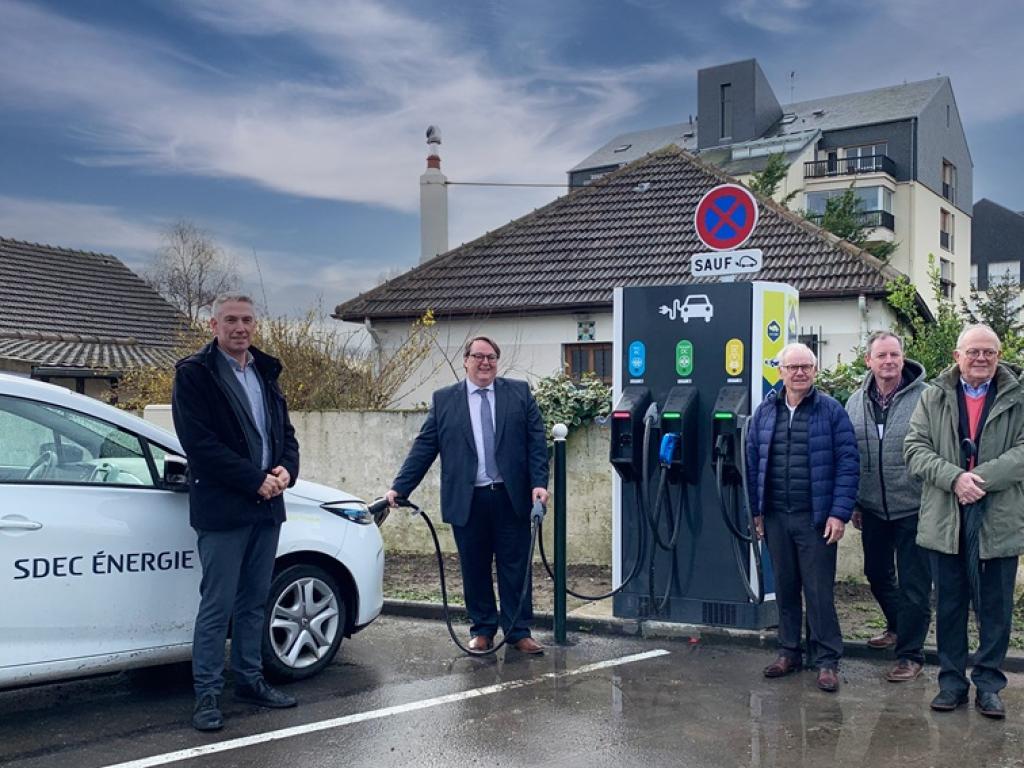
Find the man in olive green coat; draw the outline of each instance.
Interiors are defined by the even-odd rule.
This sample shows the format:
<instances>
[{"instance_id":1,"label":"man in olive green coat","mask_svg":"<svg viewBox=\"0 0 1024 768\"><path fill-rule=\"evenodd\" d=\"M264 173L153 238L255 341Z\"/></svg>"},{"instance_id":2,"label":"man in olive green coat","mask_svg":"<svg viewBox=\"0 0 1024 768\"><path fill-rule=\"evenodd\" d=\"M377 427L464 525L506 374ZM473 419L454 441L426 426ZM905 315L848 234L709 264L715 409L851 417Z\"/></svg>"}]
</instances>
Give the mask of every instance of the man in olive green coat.
<instances>
[{"instance_id":1,"label":"man in olive green coat","mask_svg":"<svg viewBox=\"0 0 1024 768\"><path fill-rule=\"evenodd\" d=\"M1000 340L990 327L975 324L961 334L954 353L955 365L943 372L925 392L913 414L904 447L909 471L923 481L917 543L930 551L937 596L936 631L940 665L939 691L930 705L937 711L954 710L968 701L969 683L965 673L968 657L967 626L970 597L968 568L980 569L981 605L975 607L980 626L980 642L970 677L976 687L976 706L984 716L1003 718L1006 712L998 694L1007 684L1001 668L1008 646L1012 620L1013 594L1019 554L1024 553L1024 389L1015 370L999 362ZM974 504L981 512L980 563L968 564L964 543L964 508Z\"/></svg>"}]
</instances>

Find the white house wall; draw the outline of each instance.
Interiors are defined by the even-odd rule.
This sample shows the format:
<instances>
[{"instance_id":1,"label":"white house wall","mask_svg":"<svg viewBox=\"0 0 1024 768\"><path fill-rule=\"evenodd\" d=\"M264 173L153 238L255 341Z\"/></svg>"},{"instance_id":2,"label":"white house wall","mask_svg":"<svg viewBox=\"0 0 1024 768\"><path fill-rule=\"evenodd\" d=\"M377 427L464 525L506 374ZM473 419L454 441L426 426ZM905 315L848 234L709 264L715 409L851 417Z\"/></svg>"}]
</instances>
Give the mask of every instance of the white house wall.
<instances>
[{"instance_id":1,"label":"white house wall","mask_svg":"<svg viewBox=\"0 0 1024 768\"><path fill-rule=\"evenodd\" d=\"M395 408L417 408L429 403L431 394L437 388L453 383L464 375L462 364L462 350L466 340L480 334L492 337L502 349L500 368L503 375L532 381L563 371L563 344L577 344L577 321L595 320L595 341L610 343L613 337L612 313L569 314L465 320L439 321L435 327L438 347L401 390ZM884 302L872 299L867 300L867 313L862 319L856 296L847 299L802 301L800 311L800 324L804 333L821 333L821 366L830 368L839 360L850 362L854 351L862 345L862 337L877 329L891 329L895 316ZM409 323L403 321L375 322L374 327L388 356L409 333Z\"/></svg>"}]
</instances>

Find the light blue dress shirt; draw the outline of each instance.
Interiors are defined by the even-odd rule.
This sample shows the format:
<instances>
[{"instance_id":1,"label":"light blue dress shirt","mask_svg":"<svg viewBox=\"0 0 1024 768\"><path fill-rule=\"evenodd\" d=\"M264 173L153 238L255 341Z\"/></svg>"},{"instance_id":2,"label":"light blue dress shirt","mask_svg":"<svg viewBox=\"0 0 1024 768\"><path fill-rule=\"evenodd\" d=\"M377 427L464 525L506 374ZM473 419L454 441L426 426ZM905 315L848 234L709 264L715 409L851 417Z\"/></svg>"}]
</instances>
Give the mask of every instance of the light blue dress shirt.
<instances>
[{"instance_id":1,"label":"light blue dress shirt","mask_svg":"<svg viewBox=\"0 0 1024 768\"><path fill-rule=\"evenodd\" d=\"M250 407L251 414L261 441L261 468L265 470L270 469L271 454L270 445L267 429L265 405L261 381L253 363L254 359L251 353L247 351L246 364L243 368L234 358L218 348L218 352L225 358L236 378L241 385L246 394Z\"/></svg>"},{"instance_id":2,"label":"light blue dress shirt","mask_svg":"<svg viewBox=\"0 0 1024 768\"><path fill-rule=\"evenodd\" d=\"M487 387L482 388L478 387L466 378L467 399L478 461L478 466L474 486L488 486L494 483L504 482L499 471L499 477L492 479L487 476L483 439L480 402L482 397L475 393L480 389L488 390L488 397L491 413L492 423L496 429L495 410L496 406L493 382Z\"/></svg>"}]
</instances>

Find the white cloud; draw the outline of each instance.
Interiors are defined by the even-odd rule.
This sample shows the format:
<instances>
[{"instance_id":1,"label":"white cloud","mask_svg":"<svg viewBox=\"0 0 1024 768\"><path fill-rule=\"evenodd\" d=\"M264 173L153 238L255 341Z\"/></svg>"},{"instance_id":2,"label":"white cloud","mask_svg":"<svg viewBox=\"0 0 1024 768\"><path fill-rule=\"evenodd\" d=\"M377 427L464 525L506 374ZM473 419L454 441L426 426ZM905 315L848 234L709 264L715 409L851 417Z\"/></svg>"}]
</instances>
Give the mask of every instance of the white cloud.
<instances>
[{"instance_id":1,"label":"white cloud","mask_svg":"<svg viewBox=\"0 0 1024 768\"><path fill-rule=\"evenodd\" d=\"M88 250L112 254L128 262L138 263L143 254L152 253L159 245L163 223L155 221L139 221L137 217L128 217L115 208L107 206L59 202L35 198L19 198L0 195L0 231L5 237L78 250Z\"/></svg>"},{"instance_id":2,"label":"white cloud","mask_svg":"<svg viewBox=\"0 0 1024 768\"><path fill-rule=\"evenodd\" d=\"M569 71L536 64L527 75L505 76L490 70L481 51L449 35L443 27L360 0L345 2L268 0L209 2L198 0L184 7L203 23L236 35L286 35L299 48L324 63L315 80L265 79L203 67L164 44L82 24L18 2L8 4L0 34L0 102L73 118L77 133L93 151L82 153L81 162L246 179L274 190L305 197L374 204L412 213L418 208L418 177L424 167L423 129L430 123L440 124L445 133L444 167L451 179L523 182L562 182L565 170L606 140L609 127L640 105L644 84L679 76L678 62L613 70ZM474 201L477 230L498 225L509 209L494 195Z\"/></svg>"},{"instance_id":3,"label":"white cloud","mask_svg":"<svg viewBox=\"0 0 1024 768\"><path fill-rule=\"evenodd\" d=\"M812 0L733 0L722 7L726 15L767 32L780 32L785 33L794 32L806 26L806 13L812 5Z\"/></svg>"}]
</instances>

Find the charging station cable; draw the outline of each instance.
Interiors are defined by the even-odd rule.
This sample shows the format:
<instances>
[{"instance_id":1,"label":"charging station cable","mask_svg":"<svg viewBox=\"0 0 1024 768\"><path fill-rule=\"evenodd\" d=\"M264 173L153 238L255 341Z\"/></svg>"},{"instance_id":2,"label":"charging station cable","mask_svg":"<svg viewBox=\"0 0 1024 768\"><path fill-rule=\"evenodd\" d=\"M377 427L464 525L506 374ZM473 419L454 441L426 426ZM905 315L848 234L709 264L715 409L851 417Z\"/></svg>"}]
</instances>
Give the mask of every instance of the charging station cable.
<instances>
[{"instance_id":1,"label":"charging station cable","mask_svg":"<svg viewBox=\"0 0 1024 768\"><path fill-rule=\"evenodd\" d=\"M428 527L434 544L439 573L442 600L447 628L453 642L467 655L478 657L492 655L507 644L508 639L505 635L501 642L486 650L474 650L463 644L458 637L453 626L450 611L442 550L435 527L429 516L419 507L407 499L399 497L396 501L398 506L409 509L411 515L421 517ZM525 577L518 604L509 625L514 627L523 609L529 589L533 558L539 532L545 513L544 505L538 501L533 506L531 512L531 541ZM372 514L388 504L387 499L381 498L369 505L369 510Z\"/></svg>"},{"instance_id":2,"label":"charging station cable","mask_svg":"<svg viewBox=\"0 0 1024 768\"><path fill-rule=\"evenodd\" d=\"M743 420L740 426L740 460L735 462L740 480L739 484L725 481L725 464L730 452L730 439L724 435L719 435L715 447L715 476L721 514L725 524L732 536L732 546L736 565L749 600L757 605L764 602L764 589L763 568L760 542L757 538L752 513L746 500L744 462L742 454L746 436L747 420ZM743 554L743 544L747 544L753 553L755 573L758 585L757 592L751 587ZM745 510L748 533L741 532L737 519L739 510Z\"/></svg>"}]
</instances>

